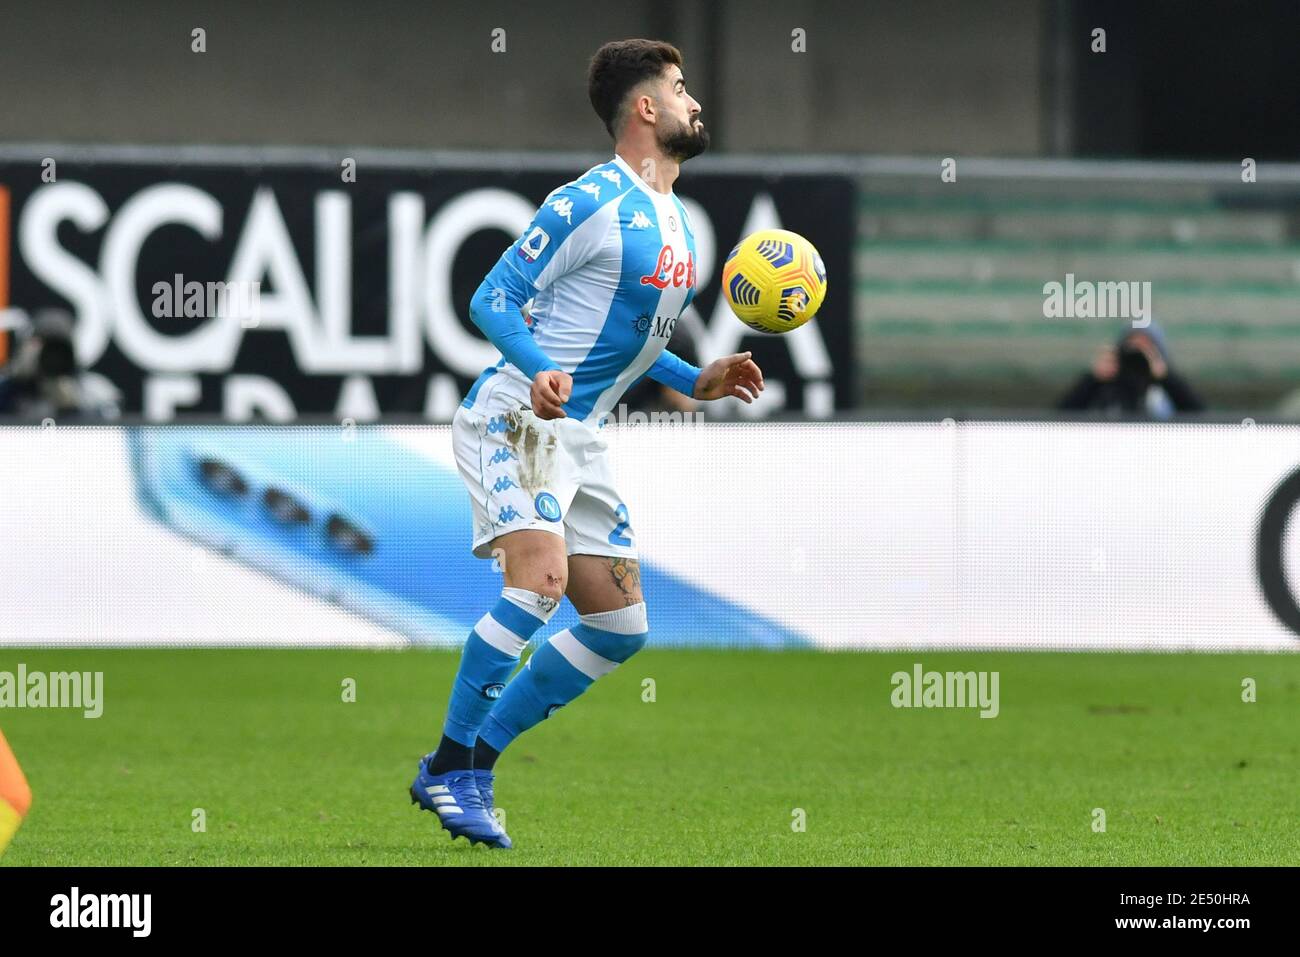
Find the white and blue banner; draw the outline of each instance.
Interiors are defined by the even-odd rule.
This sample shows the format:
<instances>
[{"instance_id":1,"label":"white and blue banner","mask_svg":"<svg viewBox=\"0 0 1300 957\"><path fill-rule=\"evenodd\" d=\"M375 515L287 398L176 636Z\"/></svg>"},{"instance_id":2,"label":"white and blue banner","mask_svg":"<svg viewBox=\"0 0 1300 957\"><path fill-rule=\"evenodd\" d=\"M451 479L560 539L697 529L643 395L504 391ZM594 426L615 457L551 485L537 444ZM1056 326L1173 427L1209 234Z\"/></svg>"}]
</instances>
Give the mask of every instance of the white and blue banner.
<instances>
[{"instance_id":1,"label":"white and blue banner","mask_svg":"<svg viewBox=\"0 0 1300 957\"><path fill-rule=\"evenodd\" d=\"M699 424L611 427L611 452L640 548L653 645L837 650L885 648L1299 650L1300 617L1291 583L1300 583L1300 534L1291 518L1300 495L1300 428L1285 426L955 423L869 424ZM471 506L452 459L450 430L444 426L68 426L0 427L0 645L107 644L457 646L501 591L501 573L470 554ZM566 602L557 628L574 616Z\"/></svg>"}]
</instances>

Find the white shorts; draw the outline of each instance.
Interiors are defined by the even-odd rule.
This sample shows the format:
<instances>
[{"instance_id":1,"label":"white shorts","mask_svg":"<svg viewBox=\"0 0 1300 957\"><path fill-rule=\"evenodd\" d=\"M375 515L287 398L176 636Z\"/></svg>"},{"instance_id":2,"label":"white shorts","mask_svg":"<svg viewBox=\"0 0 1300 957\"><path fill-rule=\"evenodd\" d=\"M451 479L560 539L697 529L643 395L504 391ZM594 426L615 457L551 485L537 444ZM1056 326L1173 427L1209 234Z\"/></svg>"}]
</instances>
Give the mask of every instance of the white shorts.
<instances>
[{"instance_id":1,"label":"white shorts","mask_svg":"<svg viewBox=\"0 0 1300 957\"><path fill-rule=\"evenodd\" d=\"M630 558L637 558L634 531L629 523L627 507L615 488L606 439L579 419L540 420L529 409L502 401L501 409L488 417L460 407L453 418L453 444L457 465L473 502L473 553L480 558L491 557L491 542L499 536L522 529L541 529L564 537L567 553Z\"/></svg>"}]
</instances>

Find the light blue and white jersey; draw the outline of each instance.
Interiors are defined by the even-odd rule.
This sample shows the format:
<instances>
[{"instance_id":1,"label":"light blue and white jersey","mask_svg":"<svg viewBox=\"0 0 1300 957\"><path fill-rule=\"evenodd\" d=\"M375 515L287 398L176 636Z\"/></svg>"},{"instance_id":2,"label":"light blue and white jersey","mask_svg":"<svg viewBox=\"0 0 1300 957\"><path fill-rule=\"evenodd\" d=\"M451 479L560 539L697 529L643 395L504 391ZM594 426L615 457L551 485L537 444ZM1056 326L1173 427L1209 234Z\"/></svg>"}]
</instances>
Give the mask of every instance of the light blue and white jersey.
<instances>
[{"instance_id":1,"label":"light blue and white jersey","mask_svg":"<svg viewBox=\"0 0 1300 957\"><path fill-rule=\"evenodd\" d=\"M519 240L506 250L472 298L470 316L502 353L503 360L480 375L461 405L486 415L500 411L502 403L530 405L531 380L542 369L560 369L573 376L573 391L564 409L567 416L594 425L613 408L627 389L644 374L691 395L699 369L664 350L679 317L694 295L696 284L696 248L692 227L683 204L675 195L656 192L619 156L550 193ZM530 320L526 323L519 309L531 298Z\"/></svg>"}]
</instances>

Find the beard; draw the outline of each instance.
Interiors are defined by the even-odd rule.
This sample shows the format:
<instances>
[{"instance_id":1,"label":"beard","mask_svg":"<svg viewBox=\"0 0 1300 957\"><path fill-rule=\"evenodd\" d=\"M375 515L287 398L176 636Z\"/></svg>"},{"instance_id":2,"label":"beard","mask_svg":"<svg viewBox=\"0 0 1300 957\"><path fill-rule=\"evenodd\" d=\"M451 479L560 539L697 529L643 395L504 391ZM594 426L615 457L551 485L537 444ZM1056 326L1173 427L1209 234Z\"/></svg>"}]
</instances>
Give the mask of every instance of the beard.
<instances>
[{"instance_id":1,"label":"beard","mask_svg":"<svg viewBox=\"0 0 1300 957\"><path fill-rule=\"evenodd\" d=\"M680 163L701 154L709 146L709 134L702 124L697 128L689 123L683 123L671 131L665 132L658 137L658 145L664 154Z\"/></svg>"}]
</instances>

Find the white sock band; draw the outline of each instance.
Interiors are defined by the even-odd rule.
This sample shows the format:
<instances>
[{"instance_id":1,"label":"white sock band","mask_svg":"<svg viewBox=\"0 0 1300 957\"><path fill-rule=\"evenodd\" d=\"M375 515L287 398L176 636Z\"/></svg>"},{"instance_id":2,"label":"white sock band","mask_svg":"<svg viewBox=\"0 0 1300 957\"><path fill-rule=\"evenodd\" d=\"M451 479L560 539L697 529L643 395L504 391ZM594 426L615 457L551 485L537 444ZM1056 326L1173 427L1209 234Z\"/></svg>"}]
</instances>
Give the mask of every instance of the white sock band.
<instances>
[{"instance_id":1,"label":"white sock band","mask_svg":"<svg viewBox=\"0 0 1300 957\"><path fill-rule=\"evenodd\" d=\"M524 589L511 587L504 587L501 595L513 604L542 621L545 625L558 609L559 600Z\"/></svg>"},{"instance_id":2,"label":"white sock band","mask_svg":"<svg viewBox=\"0 0 1300 957\"><path fill-rule=\"evenodd\" d=\"M578 671L589 678L595 680L613 671L618 663L607 659L592 651L579 641L569 629L564 629L548 639L548 643Z\"/></svg>"},{"instance_id":3,"label":"white sock band","mask_svg":"<svg viewBox=\"0 0 1300 957\"><path fill-rule=\"evenodd\" d=\"M579 616L581 621L589 627L603 631L623 635L634 635L649 632L646 603L642 601L619 609Z\"/></svg>"}]
</instances>

